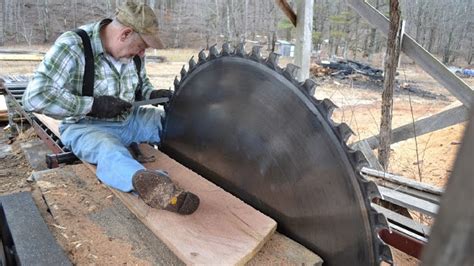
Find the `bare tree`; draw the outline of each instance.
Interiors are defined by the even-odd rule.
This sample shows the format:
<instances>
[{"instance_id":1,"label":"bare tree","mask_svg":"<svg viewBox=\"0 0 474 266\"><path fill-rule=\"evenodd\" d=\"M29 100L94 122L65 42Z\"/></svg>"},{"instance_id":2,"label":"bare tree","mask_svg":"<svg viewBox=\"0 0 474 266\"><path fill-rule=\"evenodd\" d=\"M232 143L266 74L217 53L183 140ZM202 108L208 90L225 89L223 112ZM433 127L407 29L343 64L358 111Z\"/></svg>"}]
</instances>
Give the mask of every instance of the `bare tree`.
<instances>
[{"instance_id":1,"label":"bare tree","mask_svg":"<svg viewBox=\"0 0 474 266\"><path fill-rule=\"evenodd\" d=\"M387 43L387 47L384 71L384 89L382 95L382 103L380 133L380 145L378 151L379 161L384 169L387 170L390 156L391 130L393 103L393 92L395 84L395 77L397 66L399 60L400 46L401 22L401 14L398 0L390 0L390 23Z\"/></svg>"}]
</instances>

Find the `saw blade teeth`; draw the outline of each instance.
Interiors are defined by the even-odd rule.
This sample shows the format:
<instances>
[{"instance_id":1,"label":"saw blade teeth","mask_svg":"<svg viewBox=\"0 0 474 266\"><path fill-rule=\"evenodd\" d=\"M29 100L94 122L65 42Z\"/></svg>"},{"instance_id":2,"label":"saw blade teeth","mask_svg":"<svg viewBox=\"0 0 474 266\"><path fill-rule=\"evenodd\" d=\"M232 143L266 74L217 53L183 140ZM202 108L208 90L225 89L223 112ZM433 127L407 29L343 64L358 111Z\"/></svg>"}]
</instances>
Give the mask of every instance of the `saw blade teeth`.
<instances>
[{"instance_id":1,"label":"saw blade teeth","mask_svg":"<svg viewBox=\"0 0 474 266\"><path fill-rule=\"evenodd\" d=\"M321 104L328 119L333 116L332 115L332 114L335 108L337 108L337 105L335 104L330 100L326 98L322 100Z\"/></svg>"},{"instance_id":2,"label":"saw blade teeth","mask_svg":"<svg viewBox=\"0 0 474 266\"><path fill-rule=\"evenodd\" d=\"M208 61L209 60L211 60L217 58L219 54L219 52L216 47L218 45L216 44L212 45L209 49Z\"/></svg>"},{"instance_id":3,"label":"saw blade teeth","mask_svg":"<svg viewBox=\"0 0 474 266\"><path fill-rule=\"evenodd\" d=\"M260 53L261 47L262 46L253 46L251 51L248 56L251 59L257 62L260 62L262 60L261 51Z\"/></svg>"},{"instance_id":4,"label":"saw blade teeth","mask_svg":"<svg viewBox=\"0 0 474 266\"><path fill-rule=\"evenodd\" d=\"M390 233L390 228L387 220L385 216L377 211L373 207L369 207L369 214L375 230L374 235L374 239L376 242L376 251L378 262L384 261L390 264L394 263L393 262L392 254L390 249L380 237L380 232L383 230L388 230Z\"/></svg>"},{"instance_id":5,"label":"saw blade teeth","mask_svg":"<svg viewBox=\"0 0 474 266\"><path fill-rule=\"evenodd\" d=\"M365 180L365 178L361 177L362 178L358 181L362 184L361 185L366 193L365 193L369 200L370 201L371 201L376 198L377 198L381 199L382 197L380 192L376 184L372 181Z\"/></svg>"},{"instance_id":6,"label":"saw blade teeth","mask_svg":"<svg viewBox=\"0 0 474 266\"><path fill-rule=\"evenodd\" d=\"M236 48L235 51L235 55L241 57L245 57L245 47L244 49L245 44L243 43L239 43Z\"/></svg>"},{"instance_id":7,"label":"saw blade teeth","mask_svg":"<svg viewBox=\"0 0 474 266\"><path fill-rule=\"evenodd\" d=\"M290 81L295 81L295 78L299 70L299 67L295 65L290 63L291 64L287 64L286 68L284 70L283 75Z\"/></svg>"},{"instance_id":8,"label":"saw blade teeth","mask_svg":"<svg viewBox=\"0 0 474 266\"><path fill-rule=\"evenodd\" d=\"M173 82L175 90L176 92L178 90L180 82L177 77L176 75L174 81L175 82Z\"/></svg>"},{"instance_id":9,"label":"saw blade teeth","mask_svg":"<svg viewBox=\"0 0 474 266\"><path fill-rule=\"evenodd\" d=\"M279 70L278 62L279 58L280 55L276 53L272 52L272 54L271 52L265 62L267 66L274 70Z\"/></svg>"},{"instance_id":10,"label":"saw blade teeth","mask_svg":"<svg viewBox=\"0 0 474 266\"><path fill-rule=\"evenodd\" d=\"M380 231L384 229L389 230L389 226L388 222L386 218L382 213L378 213L378 212L374 210L372 211L376 212L375 217L375 227L377 231Z\"/></svg>"},{"instance_id":11,"label":"saw blade teeth","mask_svg":"<svg viewBox=\"0 0 474 266\"><path fill-rule=\"evenodd\" d=\"M393 258L391 250L388 245L387 245L381 240L379 240L378 247L378 262L379 264L383 261L389 264L389 265L393 265Z\"/></svg>"},{"instance_id":12,"label":"saw blade teeth","mask_svg":"<svg viewBox=\"0 0 474 266\"><path fill-rule=\"evenodd\" d=\"M310 79L306 79L302 85L303 89L310 95L314 95L317 85L317 84L314 80Z\"/></svg>"},{"instance_id":13,"label":"saw blade teeth","mask_svg":"<svg viewBox=\"0 0 474 266\"><path fill-rule=\"evenodd\" d=\"M230 44L228 43L230 42L226 42L224 43L223 43L221 52L221 56L228 56L232 53Z\"/></svg>"},{"instance_id":14,"label":"saw blade teeth","mask_svg":"<svg viewBox=\"0 0 474 266\"><path fill-rule=\"evenodd\" d=\"M349 150L348 153L351 158L353 164L357 171L358 173L364 167L368 166L368 162L364 154L359 150Z\"/></svg>"},{"instance_id":15,"label":"saw blade teeth","mask_svg":"<svg viewBox=\"0 0 474 266\"><path fill-rule=\"evenodd\" d=\"M202 64L202 63L206 62L206 57L207 59L206 52L205 54L204 49L203 49L199 52L198 57L198 64Z\"/></svg>"},{"instance_id":16,"label":"saw blade teeth","mask_svg":"<svg viewBox=\"0 0 474 266\"><path fill-rule=\"evenodd\" d=\"M189 61L189 72L190 72L196 67L196 63L194 59L194 56L192 56Z\"/></svg>"},{"instance_id":17,"label":"saw blade teeth","mask_svg":"<svg viewBox=\"0 0 474 266\"><path fill-rule=\"evenodd\" d=\"M185 70L185 65L183 65L181 70L180 73L181 79L182 81L185 77L187 73L186 68Z\"/></svg>"},{"instance_id":18,"label":"saw blade teeth","mask_svg":"<svg viewBox=\"0 0 474 266\"><path fill-rule=\"evenodd\" d=\"M354 133L350 127L345 123L341 123L336 126L336 129L340 138L345 142L350 138L350 136L354 135Z\"/></svg>"}]
</instances>

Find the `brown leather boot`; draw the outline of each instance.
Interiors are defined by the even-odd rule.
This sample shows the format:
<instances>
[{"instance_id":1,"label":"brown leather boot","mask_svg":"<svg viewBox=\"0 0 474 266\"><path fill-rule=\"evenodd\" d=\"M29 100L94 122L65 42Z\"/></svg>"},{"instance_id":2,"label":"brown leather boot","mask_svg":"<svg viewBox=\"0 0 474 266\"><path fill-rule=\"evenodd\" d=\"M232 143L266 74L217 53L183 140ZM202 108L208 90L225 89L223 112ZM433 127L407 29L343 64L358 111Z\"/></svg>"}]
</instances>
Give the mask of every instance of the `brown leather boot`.
<instances>
[{"instance_id":1,"label":"brown leather boot","mask_svg":"<svg viewBox=\"0 0 474 266\"><path fill-rule=\"evenodd\" d=\"M159 171L147 170L139 170L133 175L132 183L135 190L143 201L151 207L159 209L163 209L185 215L192 214L198 208L200 201L198 196L190 192L184 190L175 185L165 173Z\"/></svg>"}]
</instances>

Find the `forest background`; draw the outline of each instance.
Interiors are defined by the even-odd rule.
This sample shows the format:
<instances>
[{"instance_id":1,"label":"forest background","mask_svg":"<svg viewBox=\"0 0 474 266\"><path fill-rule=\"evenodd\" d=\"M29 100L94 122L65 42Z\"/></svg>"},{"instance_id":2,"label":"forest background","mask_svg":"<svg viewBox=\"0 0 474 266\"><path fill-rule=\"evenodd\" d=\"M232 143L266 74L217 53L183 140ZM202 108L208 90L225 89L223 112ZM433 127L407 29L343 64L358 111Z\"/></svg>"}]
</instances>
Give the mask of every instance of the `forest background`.
<instances>
[{"instance_id":1,"label":"forest background","mask_svg":"<svg viewBox=\"0 0 474 266\"><path fill-rule=\"evenodd\" d=\"M294 40L296 31L274 0L146 0L158 16L163 39L169 48L206 48L213 44L229 41L235 44L243 41L270 47L274 40ZM47 44L51 43L63 32L105 17L112 17L117 6L124 2L120 0L0 0L0 46ZM401 0L402 17L406 22L405 31L424 47L446 64L456 64L460 66L467 66L473 64L474 50L474 0ZM386 39L346 5L345 0L314 0L313 51L320 51L329 56L334 55L354 59L365 59L370 62L373 54L385 51ZM368 2L388 16L388 0L369 0ZM296 9L296 0L287 2Z\"/></svg>"}]
</instances>

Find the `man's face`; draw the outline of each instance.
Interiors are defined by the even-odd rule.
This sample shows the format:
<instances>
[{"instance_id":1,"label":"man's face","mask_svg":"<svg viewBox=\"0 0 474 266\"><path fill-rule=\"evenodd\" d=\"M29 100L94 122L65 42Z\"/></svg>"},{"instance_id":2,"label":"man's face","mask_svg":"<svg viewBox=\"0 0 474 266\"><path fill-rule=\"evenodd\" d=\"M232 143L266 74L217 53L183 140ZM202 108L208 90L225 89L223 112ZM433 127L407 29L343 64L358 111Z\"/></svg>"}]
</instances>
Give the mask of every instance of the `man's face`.
<instances>
[{"instance_id":1,"label":"man's face","mask_svg":"<svg viewBox=\"0 0 474 266\"><path fill-rule=\"evenodd\" d=\"M129 60L133 58L133 57L137 55L141 57L145 56L145 51L148 46L139 34L133 31L132 31L126 35L122 42L122 47L121 52L118 59L123 60L121 59Z\"/></svg>"}]
</instances>

